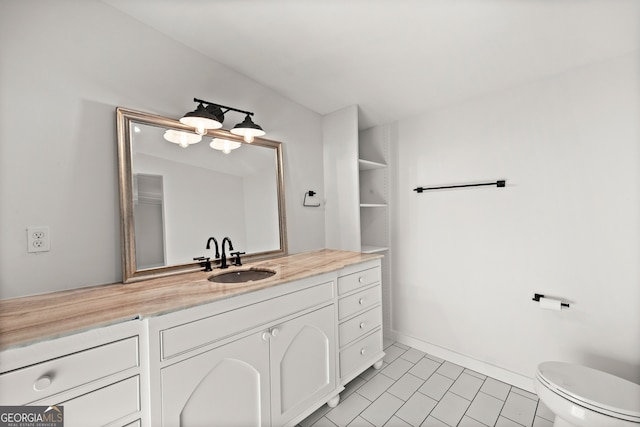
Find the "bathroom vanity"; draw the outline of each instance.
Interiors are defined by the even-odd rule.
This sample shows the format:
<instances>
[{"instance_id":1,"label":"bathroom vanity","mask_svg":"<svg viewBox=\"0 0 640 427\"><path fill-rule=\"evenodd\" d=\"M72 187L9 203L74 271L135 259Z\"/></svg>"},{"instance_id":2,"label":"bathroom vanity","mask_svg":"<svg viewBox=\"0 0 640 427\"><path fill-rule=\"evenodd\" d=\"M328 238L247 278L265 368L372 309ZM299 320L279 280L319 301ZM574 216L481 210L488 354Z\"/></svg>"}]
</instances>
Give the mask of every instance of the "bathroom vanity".
<instances>
[{"instance_id":1,"label":"bathroom vanity","mask_svg":"<svg viewBox=\"0 0 640 427\"><path fill-rule=\"evenodd\" d=\"M0 405L64 405L65 426L107 425L112 426L294 425L324 404L337 405L343 386L372 365L380 369L382 358L380 256L354 252L323 250L252 263L235 269L261 268L276 271L272 277L258 281L230 284L211 282L207 278L220 272L197 272L127 284L115 284L39 296L0 301L0 346Z\"/></svg>"}]
</instances>

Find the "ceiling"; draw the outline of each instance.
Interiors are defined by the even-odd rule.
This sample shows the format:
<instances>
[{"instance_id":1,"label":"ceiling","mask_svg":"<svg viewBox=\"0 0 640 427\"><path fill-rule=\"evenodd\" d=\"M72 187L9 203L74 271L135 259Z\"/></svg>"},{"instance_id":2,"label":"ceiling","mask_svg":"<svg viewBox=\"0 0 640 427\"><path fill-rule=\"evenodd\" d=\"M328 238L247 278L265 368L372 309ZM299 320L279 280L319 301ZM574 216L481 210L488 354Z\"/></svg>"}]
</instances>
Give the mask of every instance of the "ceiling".
<instances>
[{"instance_id":1,"label":"ceiling","mask_svg":"<svg viewBox=\"0 0 640 427\"><path fill-rule=\"evenodd\" d=\"M590 63L640 50L640 0L102 0L121 11L317 113L326 114L353 104L360 105L361 128L382 124L563 72Z\"/></svg>"}]
</instances>

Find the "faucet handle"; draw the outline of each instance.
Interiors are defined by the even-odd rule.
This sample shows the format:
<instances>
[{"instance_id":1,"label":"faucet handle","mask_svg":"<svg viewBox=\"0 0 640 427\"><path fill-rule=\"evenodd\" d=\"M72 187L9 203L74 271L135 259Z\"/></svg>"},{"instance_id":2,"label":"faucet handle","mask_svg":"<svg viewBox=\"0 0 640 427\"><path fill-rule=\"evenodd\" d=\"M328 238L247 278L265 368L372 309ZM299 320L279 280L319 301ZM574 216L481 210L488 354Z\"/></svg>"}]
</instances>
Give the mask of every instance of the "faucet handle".
<instances>
[{"instance_id":1,"label":"faucet handle","mask_svg":"<svg viewBox=\"0 0 640 427\"><path fill-rule=\"evenodd\" d=\"M232 264L236 266L240 266L242 265L240 255L243 255L247 253L245 252L241 252L237 251L239 252L234 252L230 253L231 256L235 256L234 264Z\"/></svg>"},{"instance_id":2,"label":"faucet handle","mask_svg":"<svg viewBox=\"0 0 640 427\"><path fill-rule=\"evenodd\" d=\"M212 271L212 269L210 259L209 257L199 256L201 257L194 257L193 260L196 261L203 261L199 264L204 267L205 267L204 272Z\"/></svg>"}]
</instances>

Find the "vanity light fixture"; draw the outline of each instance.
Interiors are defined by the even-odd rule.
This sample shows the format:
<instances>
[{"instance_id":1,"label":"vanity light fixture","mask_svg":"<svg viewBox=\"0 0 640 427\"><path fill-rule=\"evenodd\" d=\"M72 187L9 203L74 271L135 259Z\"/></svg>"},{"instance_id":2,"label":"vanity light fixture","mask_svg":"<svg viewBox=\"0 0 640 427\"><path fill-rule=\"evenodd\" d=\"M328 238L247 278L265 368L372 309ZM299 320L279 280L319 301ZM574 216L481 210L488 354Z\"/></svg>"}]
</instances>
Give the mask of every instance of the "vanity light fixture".
<instances>
[{"instance_id":1,"label":"vanity light fixture","mask_svg":"<svg viewBox=\"0 0 640 427\"><path fill-rule=\"evenodd\" d=\"M164 134L164 139L168 141L176 144L183 148L186 148L190 145L200 142L202 138L202 135L192 133L173 129L167 129Z\"/></svg>"},{"instance_id":2,"label":"vanity light fixture","mask_svg":"<svg viewBox=\"0 0 640 427\"><path fill-rule=\"evenodd\" d=\"M237 149L241 146L241 142L226 139L218 138L213 138L210 144L211 148L222 151L223 153L228 154L233 150Z\"/></svg>"},{"instance_id":3,"label":"vanity light fixture","mask_svg":"<svg viewBox=\"0 0 640 427\"><path fill-rule=\"evenodd\" d=\"M235 111L246 115L244 121L234 126L230 131L233 134L242 136L247 143L251 143L256 136L261 136L265 135L264 130L258 125L252 121L251 117L254 113L214 103L196 98L193 101L198 103L198 107L194 111L186 113L179 121L188 126L194 127L197 133L203 135L210 129L220 129L224 120L224 115L229 111Z\"/></svg>"}]
</instances>

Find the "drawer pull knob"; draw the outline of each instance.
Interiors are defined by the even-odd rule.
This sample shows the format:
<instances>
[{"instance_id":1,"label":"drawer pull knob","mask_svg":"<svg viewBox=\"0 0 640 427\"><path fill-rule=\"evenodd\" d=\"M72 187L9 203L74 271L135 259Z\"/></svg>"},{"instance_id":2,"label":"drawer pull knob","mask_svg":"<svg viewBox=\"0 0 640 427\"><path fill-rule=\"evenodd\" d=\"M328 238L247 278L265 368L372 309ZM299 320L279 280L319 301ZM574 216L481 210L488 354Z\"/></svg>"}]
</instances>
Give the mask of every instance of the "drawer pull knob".
<instances>
[{"instance_id":1,"label":"drawer pull knob","mask_svg":"<svg viewBox=\"0 0 640 427\"><path fill-rule=\"evenodd\" d=\"M359 284L360 283L364 283L364 278L360 276L358 279Z\"/></svg>"},{"instance_id":2,"label":"drawer pull knob","mask_svg":"<svg viewBox=\"0 0 640 427\"><path fill-rule=\"evenodd\" d=\"M272 337L276 337L279 333L279 330L277 328L273 328L271 331L271 335Z\"/></svg>"},{"instance_id":3,"label":"drawer pull knob","mask_svg":"<svg viewBox=\"0 0 640 427\"><path fill-rule=\"evenodd\" d=\"M359 329L364 329L365 325L364 321L363 323L362 321L359 326L361 328Z\"/></svg>"},{"instance_id":4,"label":"drawer pull knob","mask_svg":"<svg viewBox=\"0 0 640 427\"><path fill-rule=\"evenodd\" d=\"M360 298L358 302L360 304L358 305L363 305L365 301L365 300L364 298Z\"/></svg>"},{"instance_id":5,"label":"drawer pull knob","mask_svg":"<svg viewBox=\"0 0 640 427\"><path fill-rule=\"evenodd\" d=\"M266 341L268 340L270 336L269 332L263 332L262 337L263 340Z\"/></svg>"},{"instance_id":6,"label":"drawer pull knob","mask_svg":"<svg viewBox=\"0 0 640 427\"><path fill-rule=\"evenodd\" d=\"M33 385L33 389L36 391L40 391L44 390L50 386L52 382L52 377L49 375L43 375L43 376L36 380L34 384Z\"/></svg>"},{"instance_id":7,"label":"drawer pull knob","mask_svg":"<svg viewBox=\"0 0 640 427\"><path fill-rule=\"evenodd\" d=\"M360 354L363 355L365 354L365 348L363 348L360 350Z\"/></svg>"}]
</instances>

